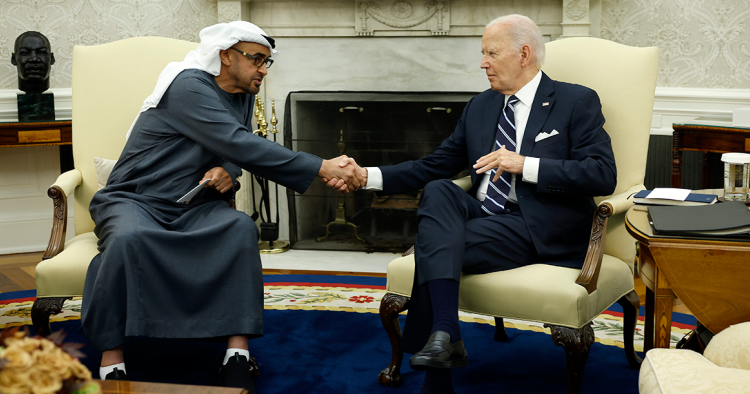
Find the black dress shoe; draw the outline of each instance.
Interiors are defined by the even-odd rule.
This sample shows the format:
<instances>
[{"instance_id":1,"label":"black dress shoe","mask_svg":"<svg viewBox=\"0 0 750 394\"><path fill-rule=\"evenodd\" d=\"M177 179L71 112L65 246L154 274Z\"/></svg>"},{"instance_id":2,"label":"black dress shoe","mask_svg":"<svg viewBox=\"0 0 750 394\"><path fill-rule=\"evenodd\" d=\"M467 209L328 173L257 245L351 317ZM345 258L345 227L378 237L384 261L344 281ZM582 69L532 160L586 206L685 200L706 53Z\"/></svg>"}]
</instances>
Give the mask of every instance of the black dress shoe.
<instances>
[{"instance_id":1,"label":"black dress shoe","mask_svg":"<svg viewBox=\"0 0 750 394\"><path fill-rule=\"evenodd\" d=\"M104 377L104 380L127 380L128 378L127 374L123 371L115 367L113 370Z\"/></svg>"},{"instance_id":2,"label":"black dress shoe","mask_svg":"<svg viewBox=\"0 0 750 394\"><path fill-rule=\"evenodd\" d=\"M452 344L450 342L450 335L443 331L435 331L429 338L426 345L410 359L410 365L412 369L419 370L424 370L428 368L454 368L467 366L468 362L468 356L462 340Z\"/></svg>"},{"instance_id":3,"label":"black dress shoe","mask_svg":"<svg viewBox=\"0 0 750 394\"><path fill-rule=\"evenodd\" d=\"M220 368L219 377L219 384L226 387L233 387L244 388L251 394L257 394L252 378L251 366L246 357L236 354L231 356L228 362Z\"/></svg>"}]
</instances>

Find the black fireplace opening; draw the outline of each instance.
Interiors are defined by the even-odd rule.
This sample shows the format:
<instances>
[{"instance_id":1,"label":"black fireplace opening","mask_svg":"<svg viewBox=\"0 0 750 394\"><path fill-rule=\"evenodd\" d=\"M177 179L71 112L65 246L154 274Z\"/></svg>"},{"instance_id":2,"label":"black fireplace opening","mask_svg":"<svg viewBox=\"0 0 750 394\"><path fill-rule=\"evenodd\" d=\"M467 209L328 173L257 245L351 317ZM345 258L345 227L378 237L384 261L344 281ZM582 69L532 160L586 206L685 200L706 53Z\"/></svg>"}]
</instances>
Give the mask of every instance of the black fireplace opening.
<instances>
[{"instance_id":1,"label":"black fireplace opening","mask_svg":"<svg viewBox=\"0 0 750 394\"><path fill-rule=\"evenodd\" d=\"M296 151L304 151L328 159L344 154L355 159L360 166L374 167L397 164L409 160L419 159L431 153L453 132L467 101L477 93L465 92L434 93L395 92L292 92L287 99L284 139L285 146ZM297 249L318 250L348 250L374 252L404 252L415 242L417 230L416 213L421 190L381 198L374 191L361 190L347 194L340 194L319 181L315 181L303 195L287 189L291 248ZM456 177L469 175L468 168Z\"/></svg>"}]
</instances>

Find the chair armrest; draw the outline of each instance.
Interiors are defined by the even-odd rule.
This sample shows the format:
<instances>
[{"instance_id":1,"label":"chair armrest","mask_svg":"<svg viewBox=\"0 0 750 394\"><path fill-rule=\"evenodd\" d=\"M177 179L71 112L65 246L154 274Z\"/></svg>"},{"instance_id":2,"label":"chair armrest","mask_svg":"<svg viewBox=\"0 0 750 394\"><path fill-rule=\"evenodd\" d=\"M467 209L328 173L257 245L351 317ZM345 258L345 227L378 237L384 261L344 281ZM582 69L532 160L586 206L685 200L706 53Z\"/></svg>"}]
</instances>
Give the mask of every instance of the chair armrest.
<instances>
[{"instance_id":1,"label":"chair armrest","mask_svg":"<svg viewBox=\"0 0 750 394\"><path fill-rule=\"evenodd\" d=\"M599 205L606 203L610 205L613 211L612 215L616 215L622 213L624 213L634 205L633 196L640 191L646 189L645 185L640 184L631 187L624 192L614 195L608 197L600 202Z\"/></svg>"},{"instance_id":2,"label":"chair armrest","mask_svg":"<svg viewBox=\"0 0 750 394\"><path fill-rule=\"evenodd\" d=\"M75 190L82 182L82 175L79 169L74 169L66 172L60 175L49 189L57 185L65 195L65 196L69 196L73 194Z\"/></svg>"},{"instance_id":3,"label":"chair armrest","mask_svg":"<svg viewBox=\"0 0 750 394\"><path fill-rule=\"evenodd\" d=\"M635 185L622 193L608 197L599 203L594 214L590 239L588 248L584 263L576 283L584 287L589 294L593 293L596 289L603 256L605 238L608 218L616 214L626 213L628 209L634 205L632 196L639 191L646 188L642 185Z\"/></svg>"},{"instance_id":4,"label":"chair armrest","mask_svg":"<svg viewBox=\"0 0 750 394\"><path fill-rule=\"evenodd\" d=\"M607 220L612 214L613 210L610 204L603 202L597 208L594 214L590 239L587 252L580 274L576 280L576 284L583 286L589 294L593 293L596 289L600 269L603 257L604 243L606 236L606 228Z\"/></svg>"},{"instance_id":5,"label":"chair armrest","mask_svg":"<svg viewBox=\"0 0 750 394\"><path fill-rule=\"evenodd\" d=\"M72 195L77 187L82 183L82 175L79 170L73 169L60 175L47 192L48 196L53 199L54 212L53 213L53 221L50 239L46 250L43 256L44 260L52 258L63 251L67 228L67 196Z\"/></svg>"}]
</instances>

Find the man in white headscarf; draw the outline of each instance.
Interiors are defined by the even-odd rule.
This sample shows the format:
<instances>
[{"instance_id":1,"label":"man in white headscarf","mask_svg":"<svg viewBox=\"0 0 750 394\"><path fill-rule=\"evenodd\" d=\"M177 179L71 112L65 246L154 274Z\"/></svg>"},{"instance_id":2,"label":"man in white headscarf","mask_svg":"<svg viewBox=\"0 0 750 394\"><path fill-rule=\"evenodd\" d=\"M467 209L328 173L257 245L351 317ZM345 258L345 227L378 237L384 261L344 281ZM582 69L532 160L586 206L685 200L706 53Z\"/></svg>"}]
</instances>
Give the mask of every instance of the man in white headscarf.
<instances>
[{"instance_id":1,"label":"man in white headscarf","mask_svg":"<svg viewBox=\"0 0 750 394\"><path fill-rule=\"evenodd\" d=\"M365 180L356 177L353 167L340 168L341 158L327 160L302 152L297 153L251 133L253 100L276 55L274 40L254 24L239 21L214 25L201 30L199 47L188 54L183 62L169 64L160 76L153 94L146 99L128 134L126 145L104 188L94 195L90 205L100 252L91 262L86 279L82 310L82 327L90 342L103 353L100 371L101 379L127 379L122 345L126 337L137 336L164 338L227 338L228 349L219 373L219 384L255 391L251 376L252 359L249 354L247 339L263 335L263 285L256 224L249 216L230 207L225 200L233 197L233 184L243 168L302 194L316 177L345 179L335 187L341 191L356 190ZM175 202L202 180L209 180L202 191L186 204Z\"/></svg>"}]
</instances>

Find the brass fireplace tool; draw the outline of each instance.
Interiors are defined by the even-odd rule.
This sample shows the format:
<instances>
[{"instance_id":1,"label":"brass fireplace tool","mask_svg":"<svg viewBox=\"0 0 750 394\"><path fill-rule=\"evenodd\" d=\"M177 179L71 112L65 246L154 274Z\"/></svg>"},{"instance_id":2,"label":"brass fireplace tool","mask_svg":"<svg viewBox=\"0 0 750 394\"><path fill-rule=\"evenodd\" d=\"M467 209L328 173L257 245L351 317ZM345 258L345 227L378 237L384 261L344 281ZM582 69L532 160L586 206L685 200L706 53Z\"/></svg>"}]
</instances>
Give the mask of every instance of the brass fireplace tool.
<instances>
[{"instance_id":1,"label":"brass fireplace tool","mask_svg":"<svg viewBox=\"0 0 750 394\"><path fill-rule=\"evenodd\" d=\"M265 106L262 100L256 96L254 114L256 118L258 129L253 131L253 133L262 137L266 138L268 134L268 122L266 121L265 110ZM275 134L274 135L274 142L275 140L275 136L278 132L276 126L278 121L276 117L275 110L275 100L272 99L272 120L271 118L272 128L271 133Z\"/></svg>"},{"instance_id":2,"label":"brass fireplace tool","mask_svg":"<svg viewBox=\"0 0 750 394\"><path fill-rule=\"evenodd\" d=\"M278 185L274 183L275 194L276 198L276 222L270 222L270 189L268 180L258 176L254 176L261 190L260 215L261 219L260 232L259 252L268 254L279 253L287 251L290 246L288 241L278 241L279 230ZM268 123L266 119L264 102L256 95L254 113L258 128L252 132L261 137L266 138L268 134ZM278 131L276 126L278 122L275 111L275 101L272 99L272 115L270 120L272 127L270 131L273 135L275 143ZM256 209L255 191L254 187L255 183L251 182L252 187L253 209ZM262 214L265 206L265 216Z\"/></svg>"},{"instance_id":3,"label":"brass fireplace tool","mask_svg":"<svg viewBox=\"0 0 750 394\"><path fill-rule=\"evenodd\" d=\"M345 215L345 200L343 196L339 194L338 199L338 205L336 211L336 219L323 226L326 228L326 232L325 236L316 238L316 242L322 242L326 240L330 234L330 226L334 224L339 225L347 225L354 228L354 237L360 241L365 242L365 240L358 236L357 232L358 226L353 223L347 221ZM336 145L340 155L343 155L346 149L346 144L343 140L343 129L340 132L340 139Z\"/></svg>"}]
</instances>

